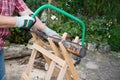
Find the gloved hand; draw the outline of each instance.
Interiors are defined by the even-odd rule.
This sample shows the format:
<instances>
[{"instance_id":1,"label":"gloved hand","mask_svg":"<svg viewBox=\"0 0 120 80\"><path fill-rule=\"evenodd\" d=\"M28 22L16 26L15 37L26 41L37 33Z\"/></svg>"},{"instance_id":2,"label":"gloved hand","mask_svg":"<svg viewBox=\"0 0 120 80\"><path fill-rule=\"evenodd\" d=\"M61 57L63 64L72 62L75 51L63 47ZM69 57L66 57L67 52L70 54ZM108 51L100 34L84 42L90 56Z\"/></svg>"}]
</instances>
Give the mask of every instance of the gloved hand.
<instances>
[{"instance_id":1,"label":"gloved hand","mask_svg":"<svg viewBox=\"0 0 120 80\"><path fill-rule=\"evenodd\" d=\"M47 36L51 36L54 37L55 36L60 37L58 33L55 31L51 29L46 26L45 29L42 30L42 32L44 32Z\"/></svg>"},{"instance_id":2,"label":"gloved hand","mask_svg":"<svg viewBox=\"0 0 120 80\"><path fill-rule=\"evenodd\" d=\"M28 30L34 25L35 21L35 19L28 15L23 16L17 17L17 21L16 22L15 27L18 27L24 29L28 29Z\"/></svg>"}]
</instances>

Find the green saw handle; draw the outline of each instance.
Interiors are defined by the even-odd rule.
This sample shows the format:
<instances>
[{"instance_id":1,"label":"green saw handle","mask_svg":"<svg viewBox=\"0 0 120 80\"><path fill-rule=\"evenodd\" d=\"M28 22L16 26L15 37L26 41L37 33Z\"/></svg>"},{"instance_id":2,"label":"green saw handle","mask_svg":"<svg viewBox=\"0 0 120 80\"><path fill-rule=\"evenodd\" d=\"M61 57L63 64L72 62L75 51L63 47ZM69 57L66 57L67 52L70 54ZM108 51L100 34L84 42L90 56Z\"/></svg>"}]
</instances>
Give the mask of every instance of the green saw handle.
<instances>
[{"instance_id":1,"label":"green saw handle","mask_svg":"<svg viewBox=\"0 0 120 80\"><path fill-rule=\"evenodd\" d=\"M85 34L85 25L83 21L72 15L66 12L65 11L58 8L54 6L49 4L44 4L46 5L41 6L36 10L32 16L34 19L36 15L37 16L39 13L40 12L44 9L49 8L54 10L65 15L66 16L74 20L79 23L82 27L82 46L84 46Z\"/></svg>"}]
</instances>

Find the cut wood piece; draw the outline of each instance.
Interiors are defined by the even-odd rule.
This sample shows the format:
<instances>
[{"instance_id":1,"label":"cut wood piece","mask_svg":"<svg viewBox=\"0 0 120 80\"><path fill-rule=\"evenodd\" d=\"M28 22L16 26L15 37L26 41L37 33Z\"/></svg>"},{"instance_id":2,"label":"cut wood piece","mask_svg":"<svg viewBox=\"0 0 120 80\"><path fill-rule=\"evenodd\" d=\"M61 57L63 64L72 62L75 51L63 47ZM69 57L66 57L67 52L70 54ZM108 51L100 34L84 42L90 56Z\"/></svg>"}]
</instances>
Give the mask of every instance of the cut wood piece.
<instances>
[{"instance_id":1,"label":"cut wood piece","mask_svg":"<svg viewBox=\"0 0 120 80\"><path fill-rule=\"evenodd\" d=\"M66 32L64 32L62 36L62 39L66 40L71 38L71 36Z\"/></svg>"},{"instance_id":2,"label":"cut wood piece","mask_svg":"<svg viewBox=\"0 0 120 80\"><path fill-rule=\"evenodd\" d=\"M78 36L76 36L74 40L73 41L73 42L78 43L80 42L80 40Z\"/></svg>"},{"instance_id":3,"label":"cut wood piece","mask_svg":"<svg viewBox=\"0 0 120 80\"><path fill-rule=\"evenodd\" d=\"M66 40L68 34L65 32L62 36L63 39Z\"/></svg>"}]
</instances>

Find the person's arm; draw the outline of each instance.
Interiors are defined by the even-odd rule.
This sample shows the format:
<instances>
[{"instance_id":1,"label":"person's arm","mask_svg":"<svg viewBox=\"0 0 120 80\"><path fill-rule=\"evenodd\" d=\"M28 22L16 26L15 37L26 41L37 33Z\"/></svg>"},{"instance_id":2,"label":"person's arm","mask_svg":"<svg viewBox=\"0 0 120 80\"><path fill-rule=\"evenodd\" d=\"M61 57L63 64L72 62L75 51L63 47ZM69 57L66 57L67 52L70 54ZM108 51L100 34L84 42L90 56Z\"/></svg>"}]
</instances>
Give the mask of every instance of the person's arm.
<instances>
[{"instance_id":1,"label":"person's arm","mask_svg":"<svg viewBox=\"0 0 120 80\"><path fill-rule=\"evenodd\" d=\"M39 18L37 16L36 18L36 22L33 27L36 28L41 31L42 30L46 27L46 24L41 22ZM19 13L21 16L33 14L33 13L28 7L24 10L26 11L19 12Z\"/></svg>"},{"instance_id":2,"label":"person's arm","mask_svg":"<svg viewBox=\"0 0 120 80\"><path fill-rule=\"evenodd\" d=\"M12 17L4 16L0 15L0 28L6 28L17 27L21 28L21 27L25 29L30 29L32 26L33 23L34 25L35 19L28 15L23 16L19 17L20 16ZM31 23L32 24L29 23L30 21Z\"/></svg>"},{"instance_id":3,"label":"person's arm","mask_svg":"<svg viewBox=\"0 0 120 80\"><path fill-rule=\"evenodd\" d=\"M59 36L59 34L55 31L47 27L45 23L42 23L38 17L36 17L36 22L33 27L34 28L38 29L40 31L44 32L46 35L51 36ZM19 13L21 16L26 15L33 14L33 13L28 7L24 10L26 11L20 12Z\"/></svg>"},{"instance_id":4,"label":"person's arm","mask_svg":"<svg viewBox=\"0 0 120 80\"><path fill-rule=\"evenodd\" d=\"M7 28L14 27L16 23L16 17L12 17L4 16L0 15L0 28Z\"/></svg>"},{"instance_id":5,"label":"person's arm","mask_svg":"<svg viewBox=\"0 0 120 80\"><path fill-rule=\"evenodd\" d=\"M36 17L36 22L33 27L33 28L38 29L38 30L43 32L47 35L50 36L54 36L55 35L59 36L58 33L55 33L57 32L49 28L44 24L46 23L42 23L38 17ZM16 6L16 10L15 11L19 13L21 16L26 15L34 14L33 13L27 6L24 2L23 0L17 0ZM19 6L18 7L18 5L19 5Z\"/></svg>"}]
</instances>

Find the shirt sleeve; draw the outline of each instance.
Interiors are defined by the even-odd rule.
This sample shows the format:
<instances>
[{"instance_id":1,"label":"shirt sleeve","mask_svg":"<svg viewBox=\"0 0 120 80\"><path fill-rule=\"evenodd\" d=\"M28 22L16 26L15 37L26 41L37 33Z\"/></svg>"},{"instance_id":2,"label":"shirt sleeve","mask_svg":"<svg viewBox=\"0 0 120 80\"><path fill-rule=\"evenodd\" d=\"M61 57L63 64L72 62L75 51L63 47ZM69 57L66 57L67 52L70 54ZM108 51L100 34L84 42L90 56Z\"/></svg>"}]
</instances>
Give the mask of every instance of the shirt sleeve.
<instances>
[{"instance_id":1,"label":"shirt sleeve","mask_svg":"<svg viewBox=\"0 0 120 80\"><path fill-rule=\"evenodd\" d=\"M15 12L17 12L17 13L25 11L27 9L27 5L25 4L23 0L16 0Z\"/></svg>"}]
</instances>

